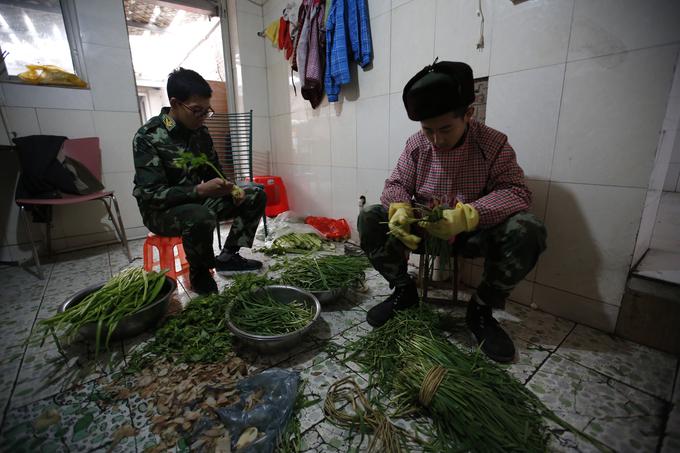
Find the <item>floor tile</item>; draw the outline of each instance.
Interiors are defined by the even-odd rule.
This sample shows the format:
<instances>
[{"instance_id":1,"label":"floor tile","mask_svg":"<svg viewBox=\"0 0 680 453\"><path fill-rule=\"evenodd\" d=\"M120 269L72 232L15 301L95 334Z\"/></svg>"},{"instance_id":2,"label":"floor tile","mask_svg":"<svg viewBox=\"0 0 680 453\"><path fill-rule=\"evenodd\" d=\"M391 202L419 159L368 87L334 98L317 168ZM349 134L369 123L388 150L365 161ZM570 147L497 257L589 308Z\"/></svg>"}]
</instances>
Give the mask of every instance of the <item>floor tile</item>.
<instances>
[{"instance_id":1,"label":"floor tile","mask_svg":"<svg viewBox=\"0 0 680 453\"><path fill-rule=\"evenodd\" d=\"M617 451L653 451L656 447L661 433L664 409L664 401L649 395L558 355L552 355L530 381L527 386L551 409L567 421ZM591 449L587 442L570 434L565 436L561 430L556 430L554 435L558 438L567 437L561 444L559 439L553 440L553 444L569 447Z\"/></svg>"},{"instance_id":2,"label":"floor tile","mask_svg":"<svg viewBox=\"0 0 680 453\"><path fill-rule=\"evenodd\" d=\"M678 359L671 355L605 333L579 324L556 352L561 355L639 389L670 401L675 372Z\"/></svg>"},{"instance_id":3,"label":"floor tile","mask_svg":"<svg viewBox=\"0 0 680 453\"><path fill-rule=\"evenodd\" d=\"M575 323L557 317L553 315L512 302L508 302L505 309L506 316L501 316L501 312L496 311L496 317L507 332L515 339L521 339L542 347L550 351L554 351L564 340L575 325Z\"/></svg>"},{"instance_id":4,"label":"floor tile","mask_svg":"<svg viewBox=\"0 0 680 453\"><path fill-rule=\"evenodd\" d=\"M102 404L92 399L93 384L88 384L67 392L59 394L51 398L43 399L25 406L11 409L0 436L3 446L13 451L88 451L100 448L105 449L111 446L113 435L122 426L130 424L130 415L127 402L123 400ZM115 451L135 451L135 437L128 437L121 440Z\"/></svg>"}]
</instances>

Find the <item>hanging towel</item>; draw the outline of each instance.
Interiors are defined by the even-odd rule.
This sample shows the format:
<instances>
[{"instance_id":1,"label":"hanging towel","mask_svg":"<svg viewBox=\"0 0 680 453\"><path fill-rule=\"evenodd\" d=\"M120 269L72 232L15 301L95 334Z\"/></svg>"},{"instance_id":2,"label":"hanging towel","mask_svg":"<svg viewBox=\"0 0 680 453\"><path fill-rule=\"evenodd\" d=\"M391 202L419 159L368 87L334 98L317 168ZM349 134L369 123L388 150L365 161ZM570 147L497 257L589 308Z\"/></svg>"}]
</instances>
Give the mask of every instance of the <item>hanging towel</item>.
<instances>
[{"instance_id":1,"label":"hanging towel","mask_svg":"<svg viewBox=\"0 0 680 453\"><path fill-rule=\"evenodd\" d=\"M271 22L264 31L265 37L270 40L273 45L278 45L279 28L280 22L278 19Z\"/></svg>"}]
</instances>

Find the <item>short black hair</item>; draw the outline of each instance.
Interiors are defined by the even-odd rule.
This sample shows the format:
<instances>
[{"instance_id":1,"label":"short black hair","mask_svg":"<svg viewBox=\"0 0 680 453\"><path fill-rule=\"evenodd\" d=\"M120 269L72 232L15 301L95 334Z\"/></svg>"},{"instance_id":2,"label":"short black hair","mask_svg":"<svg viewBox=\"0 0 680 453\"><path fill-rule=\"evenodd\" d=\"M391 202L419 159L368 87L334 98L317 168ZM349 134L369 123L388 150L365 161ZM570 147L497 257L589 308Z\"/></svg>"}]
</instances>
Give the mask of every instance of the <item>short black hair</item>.
<instances>
[{"instance_id":1,"label":"short black hair","mask_svg":"<svg viewBox=\"0 0 680 453\"><path fill-rule=\"evenodd\" d=\"M168 98L174 97L183 102L194 96L205 98L211 97L212 93L212 89L206 80L199 74L192 70L180 67L169 74L167 84L167 92Z\"/></svg>"},{"instance_id":2,"label":"short black hair","mask_svg":"<svg viewBox=\"0 0 680 453\"><path fill-rule=\"evenodd\" d=\"M451 112L455 118L462 118L466 115L465 114L470 107L470 104L466 106L460 107L453 110Z\"/></svg>"}]
</instances>

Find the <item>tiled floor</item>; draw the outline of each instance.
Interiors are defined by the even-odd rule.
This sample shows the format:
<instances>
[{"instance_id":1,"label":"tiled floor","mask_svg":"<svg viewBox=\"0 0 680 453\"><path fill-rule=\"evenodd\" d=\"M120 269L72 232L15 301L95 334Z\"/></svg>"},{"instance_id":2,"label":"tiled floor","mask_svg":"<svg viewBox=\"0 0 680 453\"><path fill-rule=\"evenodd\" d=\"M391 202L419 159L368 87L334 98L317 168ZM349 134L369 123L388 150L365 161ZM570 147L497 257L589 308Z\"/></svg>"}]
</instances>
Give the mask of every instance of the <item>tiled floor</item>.
<instances>
[{"instance_id":1,"label":"tiled floor","mask_svg":"<svg viewBox=\"0 0 680 453\"><path fill-rule=\"evenodd\" d=\"M128 264L119 246L113 245L58 256L55 262L46 265L48 277L42 281L18 267L0 269L0 303L3 307L0 330L3 346L0 358L0 443L3 451L142 451L156 441L135 397L103 404L98 393L111 373L105 356L93 364L91 351L82 351L79 362L63 363L49 341L44 347L26 342L36 320L49 316L64 299L85 286L105 279ZM523 382L560 416L618 451L680 451L680 384L678 376L678 358L512 302L498 317L515 340L519 350L518 361L508 367L510 373ZM363 335L371 329L365 322L366 310L390 293L384 281L374 271L368 274L368 290L324 307L322 317L304 343L292 350L270 356L262 356L242 351L253 372L275 366L296 369L308 380L307 394L320 398L321 402L305 409L300 415L305 449L311 452L347 451L353 446L364 450L368 441L355 438L350 446L346 433L324 419L322 401L330 384L344 376L352 376L361 385L367 382L353 363L346 364L333 354L331 344L339 345ZM551 451L594 451L592 446L555 427L551 441ZM126 426L137 428L137 436L124 438L114 446L111 441L117 431ZM470 345L470 335L463 328L452 333L452 341ZM128 353L135 342L116 345L111 354L119 356ZM141 265L141 241L133 241L134 265ZM186 302L194 295L180 287L180 299ZM458 325L464 313L457 308L451 313ZM229 281L217 277L222 287Z\"/></svg>"}]
</instances>

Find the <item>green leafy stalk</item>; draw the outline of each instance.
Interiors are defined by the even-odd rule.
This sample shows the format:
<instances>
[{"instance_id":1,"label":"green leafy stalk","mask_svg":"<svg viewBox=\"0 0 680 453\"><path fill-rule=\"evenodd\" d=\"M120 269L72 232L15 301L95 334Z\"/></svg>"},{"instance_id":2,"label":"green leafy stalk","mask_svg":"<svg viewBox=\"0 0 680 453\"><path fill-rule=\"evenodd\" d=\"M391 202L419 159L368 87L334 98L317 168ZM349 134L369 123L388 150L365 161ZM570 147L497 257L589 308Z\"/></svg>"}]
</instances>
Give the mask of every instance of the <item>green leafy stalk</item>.
<instances>
[{"instance_id":1,"label":"green leafy stalk","mask_svg":"<svg viewBox=\"0 0 680 453\"><path fill-rule=\"evenodd\" d=\"M182 168L186 171L191 171L191 169L203 166L207 166L211 168L225 183L229 183L221 170L216 167L207 157L204 153L194 154L190 152L182 152L181 155L173 160L173 165L178 168ZM246 193L237 185L233 183L231 194L234 199L242 199Z\"/></svg>"}]
</instances>

